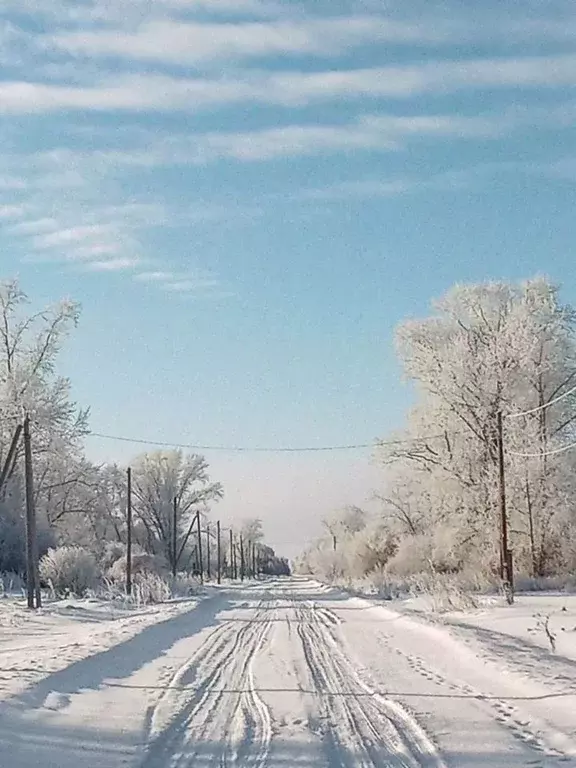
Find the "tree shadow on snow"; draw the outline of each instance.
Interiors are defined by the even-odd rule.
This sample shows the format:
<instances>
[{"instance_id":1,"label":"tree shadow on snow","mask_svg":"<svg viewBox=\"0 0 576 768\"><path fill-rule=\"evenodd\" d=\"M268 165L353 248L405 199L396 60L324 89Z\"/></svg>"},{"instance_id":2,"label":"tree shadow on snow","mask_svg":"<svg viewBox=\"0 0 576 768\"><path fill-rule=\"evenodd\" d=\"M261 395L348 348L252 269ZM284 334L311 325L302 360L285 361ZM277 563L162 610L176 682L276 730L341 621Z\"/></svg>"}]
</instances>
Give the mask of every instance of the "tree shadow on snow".
<instances>
[{"instance_id":1,"label":"tree shadow on snow","mask_svg":"<svg viewBox=\"0 0 576 768\"><path fill-rule=\"evenodd\" d=\"M269 599L266 590L252 588L224 591L201 601L185 613L147 627L131 638L108 649L73 663L63 669L50 674L21 693L0 704L0 727L4 718L3 713L6 709L28 709L42 706L48 694L55 691L63 695L70 695L88 690L96 690L114 680L121 680L129 677L141 668L164 654L178 641L220 624L219 614L238 607L237 602L244 597L251 599ZM11 673L18 673L18 669L10 669Z\"/></svg>"},{"instance_id":2,"label":"tree shadow on snow","mask_svg":"<svg viewBox=\"0 0 576 768\"><path fill-rule=\"evenodd\" d=\"M97 724L92 728L64 728L45 721L39 723L30 723L26 729L0 730L0 764L12 768L117 768L137 768L148 763L147 745L139 743L140 734L126 734L119 728L114 731L99 728ZM313 743L288 741L279 736L273 739L266 764L270 768L355 768L363 763L364 756L360 749L351 744L339 745L332 739L319 740ZM464 751L442 755L448 768L526 768L526 752L516 754L488 751L476 754ZM178 751L182 764L188 765L186 757L191 757L194 768L207 768L226 764L232 757L222 742L207 741L190 746L180 745ZM164 755L155 768L164 768L171 763L169 755ZM388 762L386 751L382 749L382 765L396 765L393 759ZM532 759L529 765L546 767L546 758L542 755L542 762ZM246 757L249 762L249 745ZM436 763L430 760L430 768Z\"/></svg>"}]
</instances>

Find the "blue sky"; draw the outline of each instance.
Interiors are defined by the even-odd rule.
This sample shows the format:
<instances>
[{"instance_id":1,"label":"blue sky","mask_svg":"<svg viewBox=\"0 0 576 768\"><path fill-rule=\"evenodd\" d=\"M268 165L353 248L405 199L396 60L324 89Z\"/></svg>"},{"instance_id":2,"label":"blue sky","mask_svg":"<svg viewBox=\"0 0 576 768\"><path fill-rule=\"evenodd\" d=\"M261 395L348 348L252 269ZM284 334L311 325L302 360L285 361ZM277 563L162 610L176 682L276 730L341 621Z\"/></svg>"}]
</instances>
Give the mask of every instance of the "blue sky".
<instances>
[{"instance_id":1,"label":"blue sky","mask_svg":"<svg viewBox=\"0 0 576 768\"><path fill-rule=\"evenodd\" d=\"M84 304L82 322L63 355L79 403L91 405L93 430L168 441L248 446L319 445L366 442L399 426L409 402L393 352L393 329L405 316L426 314L430 300L456 282L547 274L564 284L565 298L576 301L573 275L576 94L576 16L572 1L500 2L267 2L263 0L4 0L0 30L0 245L2 277L19 276L26 291L38 302L70 296ZM274 543L291 551L317 529L317 518L339 502L362 502L379 479L366 454L300 457L207 455L228 490L222 516L263 515ZM93 457L126 460L137 448L91 439L87 446Z\"/></svg>"}]
</instances>

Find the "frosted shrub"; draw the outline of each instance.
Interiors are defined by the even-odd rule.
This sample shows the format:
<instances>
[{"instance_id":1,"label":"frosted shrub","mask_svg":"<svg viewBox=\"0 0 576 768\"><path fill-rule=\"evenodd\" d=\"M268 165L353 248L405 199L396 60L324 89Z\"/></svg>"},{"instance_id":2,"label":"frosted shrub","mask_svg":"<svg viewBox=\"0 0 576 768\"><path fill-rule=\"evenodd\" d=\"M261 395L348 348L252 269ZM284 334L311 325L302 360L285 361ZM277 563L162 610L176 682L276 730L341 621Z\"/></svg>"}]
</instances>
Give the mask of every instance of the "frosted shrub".
<instances>
[{"instance_id":1,"label":"frosted shrub","mask_svg":"<svg viewBox=\"0 0 576 768\"><path fill-rule=\"evenodd\" d=\"M457 578L438 574L422 574L412 579L412 588L413 594L420 595L425 597L431 611L439 613L454 611L472 610L479 607L479 602L475 595L459 582Z\"/></svg>"},{"instance_id":2,"label":"frosted shrub","mask_svg":"<svg viewBox=\"0 0 576 768\"><path fill-rule=\"evenodd\" d=\"M137 575L133 584L133 595L135 600L138 604L145 605L165 602L172 597L172 591L169 582L161 577L160 575L148 572Z\"/></svg>"},{"instance_id":3,"label":"frosted shrub","mask_svg":"<svg viewBox=\"0 0 576 768\"><path fill-rule=\"evenodd\" d=\"M428 537L421 535L407 537L401 540L395 554L389 561L387 570L391 574L401 577L408 577L414 574L420 573L430 568L432 553L432 542Z\"/></svg>"},{"instance_id":4,"label":"frosted shrub","mask_svg":"<svg viewBox=\"0 0 576 768\"><path fill-rule=\"evenodd\" d=\"M140 575L151 574L160 576L163 570L162 563L157 557L151 554L143 552L137 552L132 554L132 572L134 579ZM126 578L126 569L127 559L125 554L116 560L108 571L107 575L110 580L114 582L125 582Z\"/></svg>"},{"instance_id":5,"label":"frosted shrub","mask_svg":"<svg viewBox=\"0 0 576 768\"><path fill-rule=\"evenodd\" d=\"M172 580L171 588L173 597L187 597L196 594L200 586L199 579L196 577L186 573L179 573L176 578L176 580Z\"/></svg>"},{"instance_id":6,"label":"frosted shrub","mask_svg":"<svg viewBox=\"0 0 576 768\"><path fill-rule=\"evenodd\" d=\"M71 594L81 597L97 582L99 575L98 567L92 553L80 547L70 546L63 546L56 549L50 549L40 562L40 574L41 580L49 584L56 594L61 597Z\"/></svg>"},{"instance_id":7,"label":"frosted shrub","mask_svg":"<svg viewBox=\"0 0 576 768\"><path fill-rule=\"evenodd\" d=\"M123 542L114 541L105 543L104 551L101 559L102 570L105 572L109 571L116 562L126 555L126 546Z\"/></svg>"}]
</instances>

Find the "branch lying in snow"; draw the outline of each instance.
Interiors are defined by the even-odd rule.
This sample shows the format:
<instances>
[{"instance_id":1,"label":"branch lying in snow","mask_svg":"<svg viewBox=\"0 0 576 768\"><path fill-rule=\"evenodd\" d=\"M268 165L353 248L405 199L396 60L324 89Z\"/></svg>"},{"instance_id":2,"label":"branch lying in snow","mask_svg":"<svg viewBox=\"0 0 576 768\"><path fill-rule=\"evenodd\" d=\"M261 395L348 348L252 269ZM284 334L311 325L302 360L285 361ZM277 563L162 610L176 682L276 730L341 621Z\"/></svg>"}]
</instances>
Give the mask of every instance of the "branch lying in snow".
<instances>
[{"instance_id":1,"label":"branch lying in snow","mask_svg":"<svg viewBox=\"0 0 576 768\"><path fill-rule=\"evenodd\" d=\"M545 633L551 648L552 652L556 652L556 634L551 630L550 625L551 614L535 614L534 617L536 620L536 628L531 628L527 631L534 633L540 630Z\"/></svg>"}]
</instances>

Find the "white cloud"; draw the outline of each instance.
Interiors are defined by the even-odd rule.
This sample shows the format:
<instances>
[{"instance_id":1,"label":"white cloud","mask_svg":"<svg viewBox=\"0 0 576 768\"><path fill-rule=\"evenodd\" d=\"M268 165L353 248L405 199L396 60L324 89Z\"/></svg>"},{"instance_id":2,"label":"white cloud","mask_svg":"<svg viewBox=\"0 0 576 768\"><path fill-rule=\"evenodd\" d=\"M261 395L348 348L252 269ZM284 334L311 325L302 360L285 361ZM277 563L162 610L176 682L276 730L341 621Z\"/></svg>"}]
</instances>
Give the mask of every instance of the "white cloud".
<instances>
[{"instance_id":1,"label":"white cloud","mask_svg":"<svg viewBox=\"0 0 576 768\"><path fill-rule=\"evenodd\" d=\"M141 111L192 110L201 107L235 103L257 99L260 89L251 84L238 81L213 81L201 79L174 78L161 76L133 76L106 81L93 87L81 87L19 81L5 81L0 84L0 113L13 114L28 114L58 112L63 110L137 112Z\"/></svg>"},{"instance_id":2,"label":"white cloud","mask_svg":"<svg viewBox=\"0 0 576 768\"><path fill-rule=\"evenodd\" d=\"M72 3L68 0L3 0L2 9L28 15L64 25L73 25L79 23L101 22L105 23L135 21L154 15L161 15L172 12L181 13L200 11L215 14L241 15L263 17L280 14L286 11L282 3L265 0L151 0L96 0L90 0Z\"/></svg>"},{"instance_id":3,"label":"white cloud","mask_svg":"<svg viewBox=\"0 0 576 768\"><path fill-rule=\"evenodd\" d=\"M365 96L405 98L426 93L447 93L478 88L523 87L557 87L576 84L576 55L515 58L437 61L415 65L372 68L311 73L288 73L271 76L272 98L276 97L279 103L307 104L313 101Z\"/></svg>"},{"instance_id":4,"label":"white cloud","mask_svg":"<svg viewBox=\"0 0 576 768\"><path fill-rule=\"evenodd\" d=\"M168 293L206 298L225 298L235 294L223 288L220 279L207 270L198 270L181 272L177 271L160 270L140 272L134 275L134 280L138 282L153 284Z\"/></svg>"},{"instance_id":5,"label":"white cloud","mask_svg":"<svg viewBox=\"0 0 576 768\"><path fill-rule=\"evenodd\" d=\"M26 210L25 206L19 205L0 205L0 220L7 219L19 218L24 215Z\"/></svg>"},{"instance_id":6,"label":"white cloud","mask_svg":"<svg viewBox=\"0 0 576 768\"><path fill-rule=\"evenodd\" d=\"M10 229L11 233L25 235L38 235L56 230L58 226L56 219L47 217L42 218L25 220L13 225Z\"/></svg>"},{"instance_id":7,"label":"white cloud","mask_svg":"<svg viewBox=\"0 0 576 768\"><path fill-rule=\"evenodd\" d=\"M123 247L120 243L114 242L96 242L71 249L68 253L68 258L75 260L83 260L88 261L95 258L112 257L122 253Z\"/></svg>"},{"instance_id":8,"label":"white cloud","mask_svg":"<svg viewBox=\"0 0 576 768\"><path fill-rule=\"evenodd\" d=\"M135 275L134 279L139 282L151 283L164 282L170 281L174 279L174 273L165 271L150 271L148 272L143 272Z\"/></svg>"},{"instance_id":9,"label":"white cloud","mask_svg":"<svg viewBox=\"0 0 576 768\"><path fill-rule=\"evenodd\" d=\"M5 81L0 84L0 112L18 114L52 112L66 110L134 112L147 111L193 111L197 109L251 102L281 106L302 106L317 102L366 97L379 98L407 98L412 96L488 88L554 88L576 85L576 55L430 62L417 65L327 71L311 73L299 72L272 73L248 71L235 78L180 78L156 75L136 75L105 81L91 87L82 87L18 81Z\"/></svg>"},{"instance_id":10,"label":"white cloud","mask_svg":"<svg viewBox=\"0 0 576 768\"><path fill-rule=\"evenodd\" d=\"M113 234L112 230L109 225L95 224L72 227L34 236L32 242L35 247L41 249L60 247L106 237L106 238Z\"/></svg>"},{"instance_id":11,"label":"white cloud","mask_svg":"<svg viewBox=\"0 0 576 768\"><path fill-rule=\"evenodd\" d=\"M499 135L503 129L503 121L499 119L445 116L415 117L399 117L387 115L362 116L351 124L316 126L295 125L251 132L207 135L199 143L199 158L208 160L212 157L229 157L243 161L266 160L279 157L294 157L326 151L352 151L356 149L377 149L391 150L399 148L408 137L445 136L454 138L477 137L493 137Z\"/></svg>"},{"instance_id":12,"label":"white cloud","mask_svg":"<svg viewBox=\"0 0 576 768\"><path fill-rule=\"evenodd\" d=\"M110 56L139 60L158 61L175 64L196 64L206 61L237 59L288 54L333 55L354 46L377 41L409 42L436 41L444 34L434 25L416 25L389 20L382 17L358 16L269 22L221 23L177 22L173 20L159 20L146 22L133 31L116 30L80 31L50 37L49 43L68 53L92 56Z\"/></svg>"},{"instance_id":13,"label":"white cloud","mask_svg":"<svg viewBox=\"0 0 576 768\"><path fill-rule=\"evenodd\" d=\"M85 268L90 271L101 272L114 272L123 271L135 268L139 265L140 261L138 258L120 258L116 259L93 261L86 264Z\"/></svg>"},{"instance_id":14,"label":"white cloud","mask_svg":"<svg viewBox=\"0 0 576 768\"><path fill-rule=\"evenodd\" d=\"M74 164L98 165L102 173L105 168L155 167L165 165L204 164L221 159L229 159L248 162L313 155L328 152L344 152L362 149L384 151L398 150L411 141L426 139L464 139L477 138L494 139L523 126L537 124L553 115L549 110L545 113L538 111L510 112L471 116L443 114L410 116L387 114L375 114L361 115L351 122L340 124L295 124L258 130L162 136L156 131L132 137L132 149L105 151L97 150L70 160ZM184 218L197 221L224 218L230 211L209 207L188 211ZM254 215L254 211L246 210L239 213Z\"/></svg>"},{"instance_id":15,"label":"white cloud","mask_svg":"<svg viewBox=\"0 0 576 768\"><path fill-rule=\"evenodd\" d=\"M163 283L163 288L168 291L177 293L186 292L196 292L200 290L216 288L220 285L220 281L216 279L187 279L183 279L169 280Z\"/></svg>"},{"instance_id":16,"label":"white cloud","mask_svg":"<svg viewBox=\"0 0 576 768\"><path fill-rule=\"evenodd\" d=\"M409 194L416 194L432 190L449 191L468 189L507 173L524 174L536 172L541 173L543 169L550 170L550 164L542 165L512 161L504 161L479 164L462 169L450 170L428 176L416 177L404 177L392 179L362 179L342 182L321 188L309 188L297 194L296 199L309 200L332 201L381 197L393 197Z\"/></svg>"}]
</instances>

